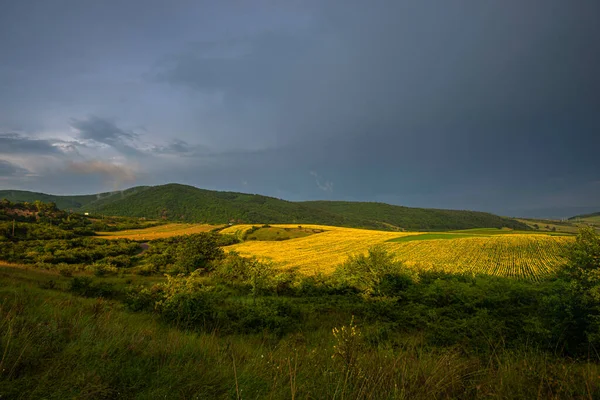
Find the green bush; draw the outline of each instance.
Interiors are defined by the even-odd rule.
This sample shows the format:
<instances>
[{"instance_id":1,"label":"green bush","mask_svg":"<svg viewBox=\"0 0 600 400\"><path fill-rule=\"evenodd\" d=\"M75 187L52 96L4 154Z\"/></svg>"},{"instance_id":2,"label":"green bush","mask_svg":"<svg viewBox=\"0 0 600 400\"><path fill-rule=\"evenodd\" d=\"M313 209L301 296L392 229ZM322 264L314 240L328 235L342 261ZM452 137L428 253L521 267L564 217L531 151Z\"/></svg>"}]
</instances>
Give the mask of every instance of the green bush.
<instances>
[{"instance_id":1,"label":"green bush","mask_svg":"<svg viewBox=\"0 0 600 400\"><path fill-rule=\"evenodd\" d=\"M74 277L71 281L69 291L84 297L97 297L110 298L114 296L114 285L107 283L95 283L92 278L88 277Z\"/></svg>"},{"instance_id":2,"label":"green bush","mask_svg":"<svg viewBox=\"0 0 600 400\"><path fill-rule=\"evenodd\" d=\"M288 301L283 299L270 299L262 299L254 304L237 306L233 315L229 314L229 318L233 317L236 325L236 331L239 333L257 333L267 331L278 336L297 330L301 325L301 314L298 308Z\"/></svg>"},{"instance_id":3,"label":"green bush","mask_svg":"<svg viewBox=\"0 0 600 400\"><path fill-rule=\"evenodd\" d=\"M341 282L353 287L366 294L373 295L383 295L387 292L397 290L408 286L418 279L417 275L409 269L405 268L402 262L395 259L394 255L380 246L374 246L369 249L367 255L361 254L349 257L348 261L336 269L333 276Z\"/></svg>"}]
</instances>

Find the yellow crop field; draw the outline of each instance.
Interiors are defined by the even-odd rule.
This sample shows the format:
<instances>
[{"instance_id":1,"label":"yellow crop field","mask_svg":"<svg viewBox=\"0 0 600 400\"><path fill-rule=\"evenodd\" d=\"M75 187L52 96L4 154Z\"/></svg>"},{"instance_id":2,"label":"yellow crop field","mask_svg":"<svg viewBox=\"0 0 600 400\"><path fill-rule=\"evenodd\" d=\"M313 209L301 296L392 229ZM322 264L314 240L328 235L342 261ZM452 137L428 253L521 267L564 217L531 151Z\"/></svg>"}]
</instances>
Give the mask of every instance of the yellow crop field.
<instances>
[{"instance_id":1,"label":"yellow crop field","mask_svg":"<svg viewBox=\"0 0 600 400\"><path fill-rule=\"evenodd\" d=\"M402 243L385 243L386 248L394 252L398 259L402 260L409 266L421 269L438 268L451 272L469 272L511 277L536 279L538 277L551 272L564 265L565 261L562 256L565 246L574 239L568 236L528 235L519 234L515 235L508 234L483 237L462 238L450 240L434 240L414 241Z\"/></svg>"},{"instance_id":2,"label":"yellow crop field","mask_svg":"<svg viewBox=\"0 0 600 400\"><path fill-rule=\"evenodd\" d=\"M364 253L371 246L380 244L393 253L409 267L421 269L437 268L451 272L468 272L533 279L555 270L565 262L561 255L564 248L574 238L566 236L553 236L534 234L509 234L460 238L448 240L416 240L401 242L388 242L388 240L404 236L420 234L413 232L401 233L314 225L316 226L303 225L304 228L312 227L326 231L306 237L277 242L257 241L249 241L227 247L247 256L253 256L272 261L281 268L297 268L301 273L312 274L319 272L330 273L351 254ZM249 229L250 225L230 227L222 232L228 233ZM273 225L283 227L297 227L297 225Z\"/></svg>"},{"instance_id":3,"label":"yellow crop field","mask_svg":"<svg viewBox=\"0 0 600 400\"><path fill-rule=\"evenodd\" d=\"M142 240L150 240L198 233L207 232L220 226L204 224L188 224L172 223L149 228L128 230L113 232L96 232L101 237L107 239L119 239Z\"/></svg>"},{"instance_id":4,"label":"yellow crop field","mask_svg":"<svg viewBox=\"0 0 600 400\"><path fill-rule=\"evenodd\" d=\"M335 267L346 260L349 254L355 254L365 251L371 246L382 243L389 239L404 235L402 233L313 225L301 225L305 228L323 229L325 232L311 235L307 237L275 242L261 241L247 241L227 248L236 251L243 255L254 256L271 260L282 267L297 267L302 273L332 272ZM279 227L296 227L299 225L272 225ZM236 227L241 230L248 229L251 225ZM229 233L235 233L231 227Z\"/></svg>"}]
</instances>

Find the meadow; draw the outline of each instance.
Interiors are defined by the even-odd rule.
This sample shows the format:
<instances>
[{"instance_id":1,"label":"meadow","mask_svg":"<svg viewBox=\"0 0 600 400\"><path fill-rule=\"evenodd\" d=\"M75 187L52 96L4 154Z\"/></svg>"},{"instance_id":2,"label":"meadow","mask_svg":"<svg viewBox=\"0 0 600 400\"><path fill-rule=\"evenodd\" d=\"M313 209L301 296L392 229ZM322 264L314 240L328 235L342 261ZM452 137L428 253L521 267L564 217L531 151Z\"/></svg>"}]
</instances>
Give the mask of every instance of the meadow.
<instances>
[{"instance_id":1,"label":"meadow","mask_svg":"<svg viewBox=\"0 0 600 400\"><path fill-rule=\"evenodd\" d=\"M100 237L90 232L98 223L54 213L42 221L32 218L0 231L0 398L142 398L270 398L419 399L442 398L598 398L600 369L595 349L600 347L597 264L600 259L600 239L591 228L575 237L497 229L438 232L393 232L314 225L243 225L225 226L169 224L128 231L133 221L122 221Z\"/></svg>"},{"instance_id":2,"label":"meadow","mask_svg":"<svg viewBox=\"0 0 600 400\"><path fill-rule=\"evenodd\" d=\"M531 297L519 298L534 292L505 285L484 286L466 299L481 297L485 292L490 313L488 322L479 315L457 314L446 317L448 306L417 308L394 321L382 307L391 307L385 302L366 302L346 296L324 296L293 299L261 297L255 307L241 302L237 307L247 313L250 321L264 321L268 307L301 309L300 315L279 312L281 322L294 317L298 322L283 335L275 335L259 325L259 331L223 334L219 329L184 329L176 322L169 323L160 313L134 312L119 301L105 297L81 296L73 291L73 279L47 272L0 267L0 394L1 398L153 399L161 398L202 399L412 399L455 398L480 399L496 398L593 399L600 394L600 366L593 360L563 357L527 344L526 335L508 342L504 339L507 329L498 329L511 320L501 312L506 308L506 296L521 300L511 303L510 316L537 305L527 303ZM434 292L442 299L461 286L419 287L410 297L429 299ZM449 331L461 339L449 346L437 344L449 341ZM425 331L412 327L420 318L427 327ZM452 305L457 310L466 310L463 303ZM435 326L426 321L436 316Z\"/></svg>"}]
</instances>

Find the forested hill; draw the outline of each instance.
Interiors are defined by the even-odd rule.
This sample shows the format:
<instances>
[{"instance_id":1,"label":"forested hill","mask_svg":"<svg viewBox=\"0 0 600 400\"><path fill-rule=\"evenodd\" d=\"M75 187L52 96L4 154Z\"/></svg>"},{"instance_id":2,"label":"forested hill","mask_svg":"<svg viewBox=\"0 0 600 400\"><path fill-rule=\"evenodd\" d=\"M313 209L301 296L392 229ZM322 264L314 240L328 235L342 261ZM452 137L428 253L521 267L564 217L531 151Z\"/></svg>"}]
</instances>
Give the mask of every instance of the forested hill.
<instances>
[{"instance_id":1,"label":"forested hill","mask_svg":"<svg viewBox=\"0 0 600 400\"><path fill-rule=\"evenodd\" d=\"M32 203L36 201L40 201L45 203L54 202L59 209L66 210L80 211L86 206L93 204L97 207L103 204L112 202L121 199L130 194L147 189L147 186L138 186L124 191L108 192L86 195L53 195L35 192L18 190L0 190L0 199L6 199L14 203L18 203L27 202Z\"/></svg>"},{"instance_id":2,"label":"forested hill","mask_svg":"<svg viewBox=\"0 0 600 400\"><path fill-rule=\"evenodd\" d=\"M0 199L6 199L14 203L22 203L27 202L32 203L36 201L40 201L45 203L54 202L58 208L63 210L78 209L95 199L97 195L86 195L64 196L51 195L47 194L27 191L15 190L0 190Z\"/></svg>"},{"instance_id":3,"label":"forested hill","mask_svg":"<svg viewBox=\"0 0 600 400\"><path fill-rule=\"evenodd\" d=\"M391 205L384 203L364 202L328 201L313 201L300 203L312 208L346 216L350 218L359 217L372 221L380 221L395 226L400 226L409 230L441 230L464 229L483 227L507 227L515 229L528 229L521 223L515 220L484 212L418 208Z\"/></svg>"},{"instance_id":4,"label":"forested hill","mask_svg":"<svg viewBox=\"0 0 600 400\"><path fill-rule=\"evenodd\" d=\"M481 212L413 208L377 203L349 202L291 202L260 195L206 190L179 184L169 184L157 186L141 186L118 192L76 196L57 196L31 192L10 190L0 191L0 198L6 198L12 201L25 201L32 202L36 200L56 203L59 208L83 211L106 215L125 216L191 222L224 223L231 221L249 223L269 223L320 224L390 230L436 230L465 229L477 227L507 227L515 229L529 229L526 225L515 220Z\"/></svg>"}]
</instances>

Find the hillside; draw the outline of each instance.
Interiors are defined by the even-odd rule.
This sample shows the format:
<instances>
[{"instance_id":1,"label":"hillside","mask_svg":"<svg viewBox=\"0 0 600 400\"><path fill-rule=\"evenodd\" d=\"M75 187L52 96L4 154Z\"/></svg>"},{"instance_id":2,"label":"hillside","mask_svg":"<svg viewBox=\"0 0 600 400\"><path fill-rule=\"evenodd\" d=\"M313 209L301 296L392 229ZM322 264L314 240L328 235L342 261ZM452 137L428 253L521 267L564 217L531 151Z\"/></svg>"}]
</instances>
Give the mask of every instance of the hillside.
<instances>
[{"instance_id":1,"label":"hillside","mask_svg":"<svg viewBox=\"0 0 600 400\"><path fill-rule=\"evenodd\" d=\"M108 192L86 195L54 195L35 192L16 190L0 190L0 199L6 199L14 203L25 202L33 202L37 200L47 203L54 202L58 208L65 210L75 210L80 211L84 207L93 204L95 208L99 208L108 203L122 199L129 195L149 188L144 186L139 186L122 191Z\"/></svg>"},{"instance_id":2,"label":"hillside","mask_svg":"<svg viewBox=\"0 0 600 400\"><path fill-rule=\"evenodd\" d=\"M64 196L52 195L41 193L17 190L0 190L0 199L6 199L14 203L29 202L31 203L37 200L47 203L51 202L55 203L58 208L65 210L81 208L83 205L95 200L98 195L86 195Z\"/></svg>"},{"instance_id":3,"label":"hillside","mask_svg":"<svg viewBox=\"0 0 600 400\"><path fill-rule=\"evenodd\" d=\"M350 218L359 217L378 223L388 224L401 227L408 230L449 230L460 225L464 229L480 227L508 227L514 229L528 229L527 225L512 219L498 216L484 212L415 208L391 205L383 203L364 202L328 201L312 201L300 203L312 208L346 216Z\"/></svg>"},{"instance_id":4,"label":"hillside","mask_svg":"<svg viewBox=\"0 0 600 400\"><path fill-rule=\"evenodd\" d=\"M159 186L149 187L139 190L130 189L121 197L106 198L105 202L92 202L82 207L82 210L109 215L119 215L181 221L215 223L224 223L232 220L251 223L318 223L326 223L330 225L344 225L363 226L368 223L358 218L350 218L325 211L311 208L298 203L290 202L266 196L231 192L210 191L189 186L176 184L169 184Z\"/></svg>"},{"instance_id":5,"label":"hillside","mask_svg":"<svg viewBox=\"0 0 600 400\"><path fill-rule=\"evenodd\" d=\"M574 217L569 218L569 220L588 219L592 218L592 219L600 217L600 212L595 212L593 213L585 214L573 216Z\"/></svg>"},{"instance_id":6,"label":"hillside","mask_svg":"<svg viewBox=\"0 0 600 400\"><path fill-rule=\"evenodd\" d=\"M570 220L568 221L581 222L594 225L600 225L600 212L596 212L594 213L585 214L574 216L568 219Z\"/></svg>"},{"instance_id":7,"label":"hillside","mask_svg":"<svg viewBox=\"0 0 600 400\"><path fill-rule=\"evenodd\" d=\"M0 191L0 198L5 197L12 201L36 201L55 202L59 208L70 209L108 215L138 217L176 221L212 223L217 224L231 221L249 223L273 223L316 224L355 227L388 230L434 230L467 229L477 227L507 227L515 229L528 229L527 225L517 221L482 212L414 208L375 203L333 201L293 202L260 195L206 190L179 184L168 184L157 186L140 186L117 192L78 196L58 196L22 191Z\"/></svg>"}]
</instances>

